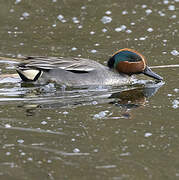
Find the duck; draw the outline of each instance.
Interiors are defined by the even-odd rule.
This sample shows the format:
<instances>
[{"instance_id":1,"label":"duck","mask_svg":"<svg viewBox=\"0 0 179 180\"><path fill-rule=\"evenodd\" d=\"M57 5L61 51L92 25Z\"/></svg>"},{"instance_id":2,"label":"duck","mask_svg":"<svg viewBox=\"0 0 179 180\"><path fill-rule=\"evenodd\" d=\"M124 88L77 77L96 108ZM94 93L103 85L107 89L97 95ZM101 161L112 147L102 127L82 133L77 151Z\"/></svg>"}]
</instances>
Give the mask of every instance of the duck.
<instances>
[{"instance_id":1,"label":"duck","mask_svg":"<svg viewBox=\"0 0 179 180\"><path fill-rule=\"evenodd\" d=\"M134 75L139 74L143 74L155 79L160 82L163 78L154 72L147 66L147 62L145 57L141 54L135 50L127 48L119 50L112 55L107 62L107 66L101 64L96 61L88 59L80 58L74 58L54 57L32 56L24 57L22 62L17 65L16 70L22 80L26 82L40 82L45 83L50 82L54 82L58 84L67 86L100 85L112 85L114 86L130 84L132 81Z\"/></svg>"}]
</instances>

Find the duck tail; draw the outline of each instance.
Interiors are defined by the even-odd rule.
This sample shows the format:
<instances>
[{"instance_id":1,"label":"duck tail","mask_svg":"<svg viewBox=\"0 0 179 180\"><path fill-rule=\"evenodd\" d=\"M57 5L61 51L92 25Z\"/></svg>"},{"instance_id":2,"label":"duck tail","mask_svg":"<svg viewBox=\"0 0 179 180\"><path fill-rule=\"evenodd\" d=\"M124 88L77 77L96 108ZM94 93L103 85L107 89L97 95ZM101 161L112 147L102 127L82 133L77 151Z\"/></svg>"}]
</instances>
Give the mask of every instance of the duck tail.
<instances>
[{"instance_id":1,"label":"duck tail","mask_svg":"<svg viewBox=\"0 0 179 180\"><path fill-rule=\"evenodd\" d=\"M28 82L37 81L42 74L42 71L40 70L32 69L26 70L22 70L18 69L16 70L22 80Z\"/></svg>"}]
</instances>

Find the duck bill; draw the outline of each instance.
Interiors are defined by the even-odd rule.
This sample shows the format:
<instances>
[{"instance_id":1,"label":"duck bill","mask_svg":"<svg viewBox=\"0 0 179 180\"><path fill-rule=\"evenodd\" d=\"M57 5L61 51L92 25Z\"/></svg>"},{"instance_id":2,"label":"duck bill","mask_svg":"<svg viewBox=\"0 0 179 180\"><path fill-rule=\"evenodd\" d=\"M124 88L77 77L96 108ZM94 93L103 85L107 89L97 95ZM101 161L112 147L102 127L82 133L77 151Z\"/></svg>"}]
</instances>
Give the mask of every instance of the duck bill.
<instances>
[{"instance_id":1,"label":"duck bill","mask_svg":"<svg viewBox=\"0 0 179 180\"><path fill-rule=\"evenodd\" d=\"M163 78L154 72L147 66L146 67L143 72L143 74L144 74L155 79L159 80L163 80Z\"/></svg>"}]
</instances>

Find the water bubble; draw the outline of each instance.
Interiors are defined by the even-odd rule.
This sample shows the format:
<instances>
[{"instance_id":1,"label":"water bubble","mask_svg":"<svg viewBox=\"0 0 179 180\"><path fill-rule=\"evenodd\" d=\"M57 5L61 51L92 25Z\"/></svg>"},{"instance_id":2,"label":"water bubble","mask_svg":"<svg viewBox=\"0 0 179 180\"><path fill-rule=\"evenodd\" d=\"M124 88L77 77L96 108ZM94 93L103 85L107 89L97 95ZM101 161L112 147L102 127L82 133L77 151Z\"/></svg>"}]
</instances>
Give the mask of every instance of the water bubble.
<instances>
[{"instance_id":1,"label":"water bubble","mask_svg":"<svg viewBox=\"0 0 179 180\"><path fill-rule=\"evenodd\" d=\"M165 16L165 13L161 12L163 11L158 11L159 15L161 16Z\"/></svg>"},{"instance_id":2,"label":"water bubble","mask_svg":"<svg viewBox=\"0 0 179 180\"><path fill-rule=\"evenodd\" d=\"M11 155L11 152L6 152L7 157L8 156Z\"/></svg>"},{"instance_id":3,"label":"water bubble","mask_svg":"<svg viewBox=\"0 0 179 180\"><path fill-rule=\"evenodd\" d=\"M148 28L147 30L148 32L152 32L153 30L153 28Z\"/></svg>"},{"instance_id":4,"label":"water bubble","mask_svg":"<svg viewBox=\"0 0 179 180\"><path fill-rule=\"evenodd\" d=\"M179 91L178 87L177 89L176 87L174 90L174 92L178 93Z\"/></svg>"},{"instance_id":5,"label":"water bubble","mask_svg":"<svg viewBox=\"0 0 179 180\"><path fill-rule=\"evenodd\" d=\"M30 157L26 160L30 161L34 160Z\"/></svg>"},{"instance_id":6,"label":"water bubble","mask_svg":"<svg viewBox=\"0 0 179 180\"><path fill-rule=\"evenodd\" d=\"M124 31L127 27L125 25L121 25L120 27L115 28L116 33L117 32Z\"/></svg>"},{"instance_id":7,"label":"water bubble","mask_svg":"<svg viewBox=\"0 0 179 180\"><path fill-rule=\"evenodd\" d=\"M60 14L60 15L57 16L58 21L59 20L61 20L65 17L64 16Z\"/></svg>"},{"instance_id":8,"label":"water bubble","mask_svg":"<svg viewBox=\"0 0 179 180\"><path fill-rule=\"evenodd\" d=\"M103 24L106 24L111 22L112 20L112 18L108 16L103 16L101 20Z\"/></svg>"},{"instance_id":9,"label":"water bubble","mask_svg":"<svg viewBox=\"0 0 179 180\"><path fill-rule=\"evenodd\" d=\"M42 121L41 123L42 125L46 125L48 123L46 121Z\"/></svg>"},{"instance_id":10,"label":"water bubble","mask_svg":"<svg viewBox=\"0 0 179 180\"><path fill-rule=\"evenodd\" d=\"M111 13L111 11L106 11L105 14L110 15Z\"/></svg>"},{"instance_id":11,"label":"water bubble","mask_svg":"<svg viewBox=\"0 0 179 180\"><path fill-rule=\"evenodd\" d=\"M74 149L73 150L74 153L79 153L81 151L77 148L76 148Z\"/></svg>"},{"instance_id":12,"label":"water bubble","mask_svg":"<svg viewBox=\"0 0 179 180\"><path fill-rule=\"evenodd\" d=\"M16 0L15 3L16 4L20 3L22 1L20 0Z\"/></svg>"},{"instance_id":13,"label":"water bubble","mask_svg":"<svg viewBox=\"0 0 179 180\"><path fill-rule=\"evenodd\" d=\"M100 119L105 117L109 111L103 111L99 112L99 113L94 115L95 120L96 119Z\"/></svg>"},{"instance_id":14,"label":"water bubble","mask_svg":"<svg viewBox=\"0 0 179 180\"><path fill-rule=\"evenodd\" d=\"M20 139L16 141L21 144L25 142L24 141L23 139Z\"/></svg>"},{"instance_id":15,"label":"water bubble","mask_svg":"<svg viewBox=\"0 0 179 180\"><path fill-rule=\"evenodd\" d=\"M131 32L132 34L132 30L128 29L127 31L126 29L126 33L130 34Z\"/></svg>"},{"instance_id":16,"label":"water bubble","mask_svg":"<svg viewBox=\"0 0 179 180\"><path fill-rule=\"evenodd\" d=\"M9 124L5 124L5 128L11 128L11 125Z\"/></svg>"},{"instance_id":17,"label":"water bubble","mask_svg":"<svg viewBox=\"0 0 179 180\"><path fill-rule=\"evenodd\" d=\"M96 33L93 31L91 31L90 34L93 35Z\"/></svg>"},{"instance_id":18,"label":"water bubble","mask_svg":"<svg viewBox=\"0 0 179 180\"><path fill-rule=\"evenodd\" d=\"M72 20L75 24L78 24L80 22L77 17L73 17Z\"/></svg>"},{"instance_id":19,"label":"water bubble","mask_svg":"<svg viewBox=\"0 0 179 180\"><path fill-rule=\"evenodd\" d=\"M144 4L145 5L140 6L143 8L146 8L148 6Z\"/></svg>"},{"instance_id":20,"label":"water bubble","mask_svg":"<svg viewBox=\"0 0 179 180\"><path fill-rule=\"evenodd\" d=\"M98 46L101 44L97 43L93 45Z\"/></svg>"},{"instance_id":21,"label":"water bubble","mask_svg":"<svg viewBox=\"0 0 179 180\"><path fill-rule=\"evenodd\" d=\"M106 33L104 32L107 32L107 30L108 29L104 28L103 27L102 32Z\"/></svg>"},{"instance_id":22,"label":"water bubble","mask_svg":"<svg viewBox=\"0 0 179 180\"><path fill-rule=\"evenodd\" d=\"M170 11L174 11L175 10L175 6L173 5L169 5L168 8Z\"/></svg>"},{"instance_id":23,"label":"water bubble","mask_svg":"<svg viewBox=\"0 0 179 180\"><path fill-rule=\"evenodd\" d=\"M60 14L60 15L57 16L57 19L63 23L67 22L66 21L64 18L64 16Z\"/></svg>"},{"instance_id":24,"label":"water bubble","mask_svg":"<svg viewBox=\"0 0 179 180\"><path fill-rule=\"evenodd\" d=\"M82 6L81 8L82 10L86 9L86 6Z\"/></svg>"},{"instance_id":25,"label":"water bubble","mask_svg":"<svg viewBox=\"0 0 179 180\"><path fill-rule=\"evenodd\" d=\"M147 15L151 14L152 12L152 10L150 9L148 9L145 11Z\"/></svg>"},{"instance_id":26,"label":"water bubble","mask_svg":"<svg viewBox=\"0 0 179 180\"><path fill-rule=\"evenodd\" d=\"M96 53L98 51L94 49L90 51L92 52L90 53Z\"/></svg>"},{"instance_id":27,"label":"water bubble","mask_svg":"<svg viewBox=\"0 0 179 180\"><path fill-rule=\"evenodd\" d=\"M175 56L179 55L179 52L177 50L173 50L172 49L171 54Z\"/></svg>"},{"instance_id":28,"label":"water bubble","mask_svg":"<svg viewBox=\"0 0 179 180\"><path fill-rule=\"evenodd\" d=\"M78 28L81 29L84 27L81 25L79 25Z\"/></svg>"},{"instance_id":29,"label":"water bubble","mask_svg":"<svg viewBox=\"0 0 179 180\"><path fill-rule=\"evenodd\" d=\"M25 12L21 15L26 18L27 17L31 15L27 12Z\"/></svg>"},{"instance_id":30,"label":"water bubble","mask_svg":"<svg viewBox=\"0 0 179 180\"><path fill-rule=\"evenodd\" d=\"M21 153L19 154L23 156L27 154L25 152L21 152Z\"/></svg>"},{"instance_id":31,"label":"water bubble","mask_svg":"<svg viewBox=\"0 0 179 180\"><path fill-rule=\"evenodd\" d=\"M94 105L97 105L99 103L96 101L92 101L93 106Z\"/></svg>"},{"instance_id":32,"label":"water bubble","mask_svg":"<svg viewBox=\"0 0 179 180\"><path fill-rule=\"evenodd\" d=\"M171 106L175 109L177 109L179 105L179 100L176 99L172 102L173 106Z\"/></svg>"},{"instance_id":33,"label":"water bubble","mask_svg":"<svg viewBox=\"0 0 179 180\"><path fill-rule=\"evenodd\" d=\"M14 9L10 9L10 12L13 13L14 11Z\"/></svg>"},{"instance_id":34,"label":"water bubble","mask_svg":"<svg viewBox=\"0 0 179 180\"><path fill-rule=\"evenodd\" d=\"M128 13L125 9L123 12L122 10L122 15L124 15L128 14Z\"/></svg>"},{"instance_id":35,"label":"water bubble","mask_svg":"<svg viewBox=\"0 0 179 180\"><path fill-rule=\"evenodd\" d=\"M114 31L119 32L123 30L119 27L118 27L114 29L116 30Z\"/></svg>"},{"instance_id":36,"label":"water bubble","mask_svg":"<svg viewBox=\"0 0 179 180\"><path fill-rule=\"evenodd\" d=\"M148 137L152 136L152 133L146 132L148 133L144 133L146 134L143 136Z\"/></svg>"},{"instance_id":37,"label":"water bubble","mask_svg":"<svg viewBox=\"0 0 179 180\"><path fill-rule=\"evenodd\" d=\"M168 4L170 2L168 0L164 0L163 2L164 4Z\"/></svg>"},{"instance_id":38,"label":"water bubble","mask_svg":"<svg viewBox=\"0 0 179 180\"><path fill-rule=\"evenodd\" d=\"M76 51L78 49L76 47L72 47L72 51Z\"/></svg>"},{"instance_id":39,"label":"water bubble","mask_svg":"<svg viewBox=\"0 0 179 180\"><path fill-rule=\"evenodd\" d=\"M145 38L147 37L140 37L139 40L143 40L142 41L147 39Z\"/></svg>"},{"instance_id":40,"label":"water bubble","mask_svg":"<svg viewBox=\"0 0 179 180\"><path fill-rule=\"evenodd\" d=\"M172 15L171 18L174 19L178 16L175 15Z\"/></svg>"}]
</instances>

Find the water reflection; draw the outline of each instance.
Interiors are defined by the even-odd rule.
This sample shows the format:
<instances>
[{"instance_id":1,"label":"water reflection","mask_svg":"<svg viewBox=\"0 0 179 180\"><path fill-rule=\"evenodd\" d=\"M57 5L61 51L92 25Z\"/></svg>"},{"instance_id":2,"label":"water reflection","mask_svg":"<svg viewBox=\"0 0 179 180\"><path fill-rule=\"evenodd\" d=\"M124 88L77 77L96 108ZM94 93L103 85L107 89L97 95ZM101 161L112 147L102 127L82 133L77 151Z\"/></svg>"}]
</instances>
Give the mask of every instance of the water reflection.
<instances>
[{"instance_id":1,"label":"water reflection","mask_svg":"<svg viewBox=\"0 0 179 180\"><path fill-rule=\"evenodd\" d=\"M75 88L68 88L59 86L55 84L51 83L44 85L37 85L26 83L21 82L17 83L17 80L8 79L4 80L1 83L4 85L0 89L0 100L1 104L7 103L11 103L16 104L20 108L26 108L26 116L33 116L36 111L36 109L41 108L53 109L60 108L73 108L81 106L93 106L101 104L112 104L121 108L122 114L120 117L127 118L130 118L129 110L140 107L145 105L148 99L155 94L158 90L164 83L162 82L147 81L138 80L135 84L127 86L118 87L100 86L85 87ZM105 112L101 112L94 117L97 118L103 118L107 115ZM12 83L6 83L10 80ZM112 117L114 119L119 117Z\"/></svg>"}]
</instances>

